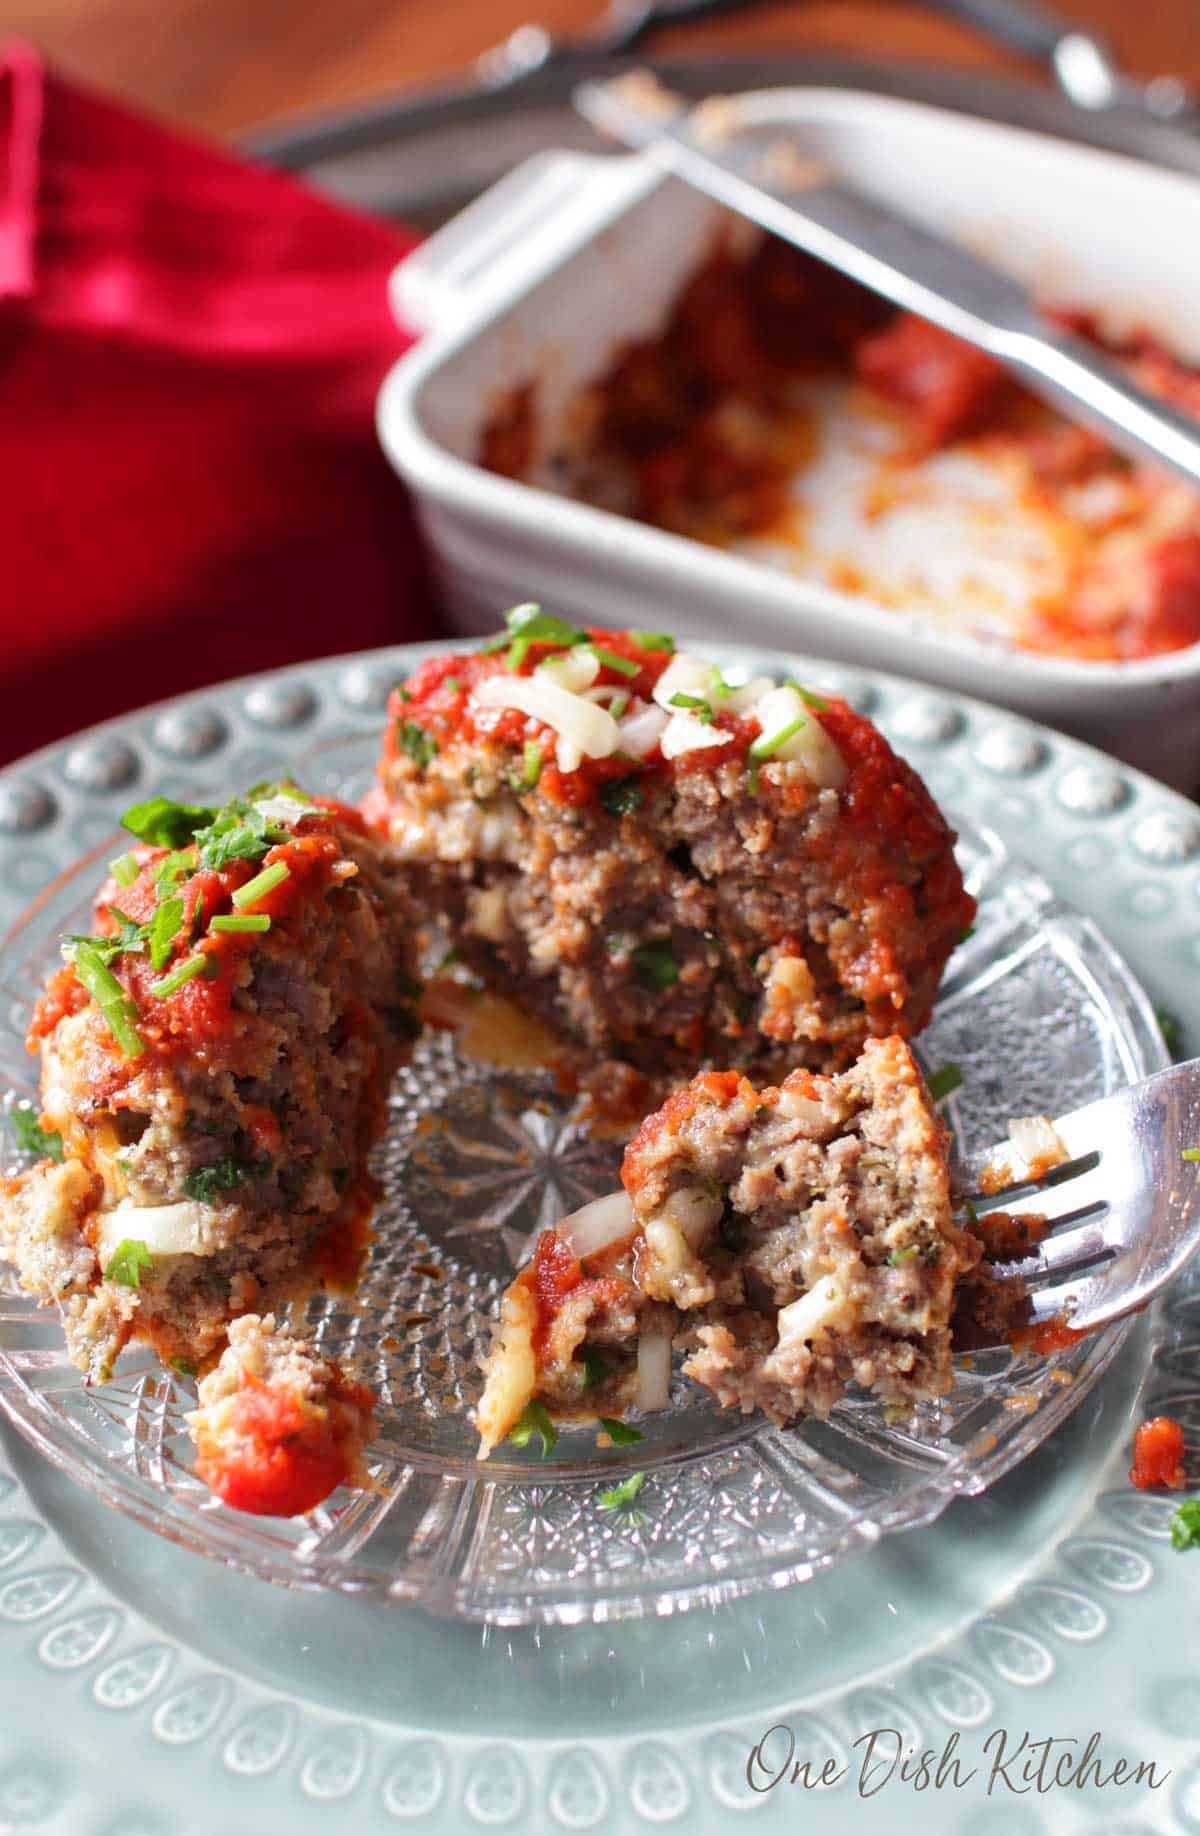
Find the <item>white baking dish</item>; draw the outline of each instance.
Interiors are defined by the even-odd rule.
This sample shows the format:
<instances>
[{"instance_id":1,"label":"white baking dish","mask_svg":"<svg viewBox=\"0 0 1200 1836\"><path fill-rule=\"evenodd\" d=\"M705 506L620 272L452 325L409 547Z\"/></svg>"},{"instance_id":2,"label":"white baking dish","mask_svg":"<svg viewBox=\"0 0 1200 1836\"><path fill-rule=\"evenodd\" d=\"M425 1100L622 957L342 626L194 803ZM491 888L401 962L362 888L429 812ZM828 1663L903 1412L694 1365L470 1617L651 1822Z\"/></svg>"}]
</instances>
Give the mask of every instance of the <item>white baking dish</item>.
<instances>
[{"instance_id":1,"label":"white baking dish","mask_svg":"<svg viewBox=\"0 0 1200 1836\"><path fill-rule=\"evenodd\" d=\"M615 625L661 623L703 638L737 638L883 667L987 698L1080 735L1180 787L1193 788L1200 726L1200 646L1143 662L1088 663L1023 653L923 622L482 469L475 461L482 429L503 393L537 376L540 437L549 449L566 437L566 413L579 388L605 372L618 346L660 330L674 297L710 244L722 213L639 158L548 153L521 165L404 263L393 278L396 314L429 333L391 372L380 395L379 428L385 451L411 488L440 573L451 618L465 632L491 628L499 608L528 597L579 620ZM748 94L736 103L748 123L792 128L815 153L878 198L986 253L1041 294L1149 328L1183 357L1200 361L1200 184L1133 160L916 104L844 90L800 90Z\"/></svg>"}]
</instances>

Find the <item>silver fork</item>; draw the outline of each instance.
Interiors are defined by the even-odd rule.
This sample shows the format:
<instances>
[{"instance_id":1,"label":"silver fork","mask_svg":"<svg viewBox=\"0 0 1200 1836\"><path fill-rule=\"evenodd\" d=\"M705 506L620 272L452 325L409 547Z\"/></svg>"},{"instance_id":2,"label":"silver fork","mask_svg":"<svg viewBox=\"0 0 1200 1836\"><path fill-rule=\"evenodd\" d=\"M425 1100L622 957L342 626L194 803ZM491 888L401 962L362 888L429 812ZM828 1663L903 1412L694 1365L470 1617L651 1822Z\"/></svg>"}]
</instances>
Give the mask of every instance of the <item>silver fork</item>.
<instances>
[{"instance_id":1,"label":"silver fork","mask_svg":"<svg viewBox=\"0 0 1200 1836\"><path fill-rule=\"evenodd\" d=\"M995 1265L997 1275L1022 1280L1028 1289L1032 1325L1062 1316L1070 1328L1087 1332L1144 1307L1184 1266L1200 1245L1200 1167L1184 1157L1191 1151L1200 1156L1200 1058L1155 1074L1116 1094L1084 1106L1055 1121L1054 1127L1070 1158L1036 1178L1020 1177L1021 1159L1009 1141L976 1156L960 1170L963 1184L976 1187L968 1196L977 1214L1001 1210L1019 1217L1052 1215L1048 1235L1027 1258ZM1009 1170L1012 1182L998 1189L982 1190L985 1170Z\"/></svg>"}]
</instances>

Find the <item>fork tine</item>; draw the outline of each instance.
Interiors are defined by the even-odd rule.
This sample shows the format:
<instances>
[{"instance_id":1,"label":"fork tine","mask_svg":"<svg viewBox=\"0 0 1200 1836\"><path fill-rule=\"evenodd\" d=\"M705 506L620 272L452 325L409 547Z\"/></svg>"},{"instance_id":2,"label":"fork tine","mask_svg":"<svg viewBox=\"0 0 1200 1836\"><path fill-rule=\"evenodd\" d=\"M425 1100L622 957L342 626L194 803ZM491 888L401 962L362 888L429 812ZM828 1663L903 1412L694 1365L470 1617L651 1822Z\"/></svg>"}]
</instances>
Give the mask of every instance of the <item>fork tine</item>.
<instances>
[{"instance_id":1,"label":"fork tine","mask_svg":"<svg viewBox=\"0 0 1200 1836\"><path fill-rule=\"evenodd\" d=\"M996 1194L983 1195L982 1200L973 1197L968 1201L978 1217L986 1217L989 1212L1000 1210L1015 1216L1045 1216L1053 1210L1055 1201L1069 1203L1070 1211L1063 1218L1107 1202L1110 1197L1110 1181L1101 1155L1079 1157L1068 1165L1082 1169L1064 1178L1065 1168L1052 1169L1058 1179L1047 1178L1033 1186L1028 1181Z\"/></svg>"},{"instance_id":2,"label":"fork tine","mask_svg":"<svg viewBox=\"0 0 1200 1836\"><path fill-rule=\"evenodd\" d=\"M1050 1235L1039 1244L1035 1253L1015 1266L1027 1283L1083 1267L1115 1252L1109 1221L1102 1211L1091 1211L1079 1227Z\"/></svg>"}]
</instances>

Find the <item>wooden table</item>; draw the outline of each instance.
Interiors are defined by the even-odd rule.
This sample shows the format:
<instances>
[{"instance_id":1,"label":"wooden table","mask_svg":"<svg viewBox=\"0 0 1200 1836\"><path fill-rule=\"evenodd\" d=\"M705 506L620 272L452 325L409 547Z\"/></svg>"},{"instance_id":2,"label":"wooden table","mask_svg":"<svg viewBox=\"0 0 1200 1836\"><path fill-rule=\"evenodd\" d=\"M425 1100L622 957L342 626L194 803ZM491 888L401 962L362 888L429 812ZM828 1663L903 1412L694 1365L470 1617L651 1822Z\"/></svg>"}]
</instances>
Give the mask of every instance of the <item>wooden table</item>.
<instances>
[{"instance_id":1,"label":"wooden table","mask_svg":"<svg viewBox=\"0 0 1200 1836\"><path fill-rule=\"evenodd\" d=\"M187 125L221 136L232 136L290 115L377 97L402 86L451 73L531 17L558 33L576 33L599 13L599 0L6 0L4 27L37 41L64 71ZM1027 65L932 12L894 0L791 0L738 17L662 36L655 48L751 49L779 46L931 60L1019 74ZM1103 32L1130 71L1139 75L1178 74L1200 87L1200 42L1194 0L1061 0L1061 10Z\"/></svg>"}]
</instances>

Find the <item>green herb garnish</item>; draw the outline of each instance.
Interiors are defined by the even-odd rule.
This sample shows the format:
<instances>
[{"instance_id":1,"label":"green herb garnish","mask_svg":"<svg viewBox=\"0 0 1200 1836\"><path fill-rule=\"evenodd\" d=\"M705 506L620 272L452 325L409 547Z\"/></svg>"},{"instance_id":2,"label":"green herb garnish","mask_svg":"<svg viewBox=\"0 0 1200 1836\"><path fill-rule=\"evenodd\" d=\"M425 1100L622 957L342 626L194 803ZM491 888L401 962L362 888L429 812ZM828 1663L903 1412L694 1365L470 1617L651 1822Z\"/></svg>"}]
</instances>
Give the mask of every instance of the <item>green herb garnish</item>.
<instances>
[{"instance_id":1,"label":"green herb garnish","mask_svg":"<svg viewBox=\"0 0 1200 1836\"><path fill-rule=\"evenodd\" d=\"M137 1288L141 1287L141 1271L153 1267L153 1258L145 1242L137 1239L124 1239L118 1245L104 1272L104 1279L117 1284Z\"/></svg>"},{"instance_id":2,"label":"green herb garnish","mask_svg":"<svg viewBox=\"0 0 1200 1836\"><path fill-rule=\"evenodd\" d=\"M137 1007L127 995L91 939L73 939L64 950L64 956L73 964L79 981L96 1002L120 1049L127 1056L137 1056L146 1049L136 1024L139 1017Z\"/></svg>"},{"instance_id":3,"label":"green herb garnish","mask_svg":"<svg viewBox=\"0 0 1200 1836\"><path fill-rule=\"evenodd\" d=\"M608 711L614 720L619 720L624 714L629 705L630 697L626 694L620 693L615 695L609 704Z\"/></svg>"},{"instance_id":4,"label":"green herb garnish","mask_svg":"<svg viewBox=\"0 0 1200 1836\"><path fill-rule=\"evenodd\" d=\"M676 647L675 640L670 634L638 629L631 629L628 636L644 651L674 653Z\"/></svg>"},{"instance_id":5,"label":"green herb garnish","mask_svg":"<svg viewBox=\"0 0 1200 1836\"><path fill-rule=\"evenodd\" d=\"M586 647L596 658L599 664L627 678L636 677L640 672L640 667L637 663L594 643L589 643Z\"/></svg>"},{"instance_id":6,"label":"green herb garnish","mask_svg":"<svg viewBox=\"0 0 1200 1836\"><path fill-rule=\"evenodd\" d=\"M275 862L231 894L231 901L235 908L241 908L257 901L290 877L290 870L285 862Z\"/></svg>"},{"instance_id":7,"label":"green herb garnish","mask_svg":"<svg viewBox=\"0 0 1200 1836\"><path fill-rule=\"evenodd\" d=\"M170 958L176 936L183 921L184 905L181 897L172 895L159 903L148 928L148 942L151 965L157 971L163 969Z\"/></svg>"},{"instance_id":8,"label":"green herb garnish","mask_svg":"<svg viewBox=\"0 0 1200 1836\"><path fill-rule=\"evenodd\" d=\"M583 1388L585 1392L599 1386L611 1374L610 1367L598 1353L589 1348L584 1350L581 1355L581 1362L583 1370Z\"/></svg>"},{"instance_id":9,"label":"green herb garnish","mask_svg":"<svg viewBox=\"0 0 1200 1836\"><path fill-rule=\"evenodd\" d=\"M139 870L137 862L132 852L127 852L109 862L109 870L123 888L132 884L137 877Z\"/></svg>"},{"instance_id":10,"label":"green herb garnish","mask_svg":"<svg viewBox=\"0 0 1200 1836\"><path fill-rule=\"evenodd\" d=\"M214 916L209 925L209 931L218 934L264 933L270 930L272 922L269 914L234 913Z\"/></svg>"},{"instance_id":11,"label":"green herb garnish","mask_svg":"<svg viewBox=\"0 0 1200 1836\"><path fill-rule=\"evenodd\" d=\"M407 718L396 722L396 736L400 747L422 770L426 769L438 752L437 742L424 729L413 720Z\"/></svg>"},{"instance_id":12,"label":"green herb garnish","mask_svg":"<svg viewBox=\"0 0 1200 1836\"><path fill-rule=\"evenodd\" d=\"M942 1101L963 1084L963 1077L960 1069L955 1063L947 1063L931 1073L927 1080L927 1088L932 1102L936 1104Z\"/></svg>"},{"instance_id":13,"label":"green herb garnish","mask_svg":"<svg viewBox=\"0 0 1200 1836\"><path fill-rule=\"evenodd\" d=\"M807 706L818 712L827 711L829 704L827 700L803 687L793 679L787 678L782 685L790 688L797 693Z\"/></svg>"},{"instance_id":14,"label":"green herb garnish","mask_svg":"<svg viewBox=\"0 0 1200 1836\"><path fill-rule=\"evenodd\" d=\"M679 966L668 939L658 939L639 944L630 953L631 963L638 978L644 987L653 991L662 991L674 985L679 977Z\"/></svg>"},{"instance_id":15,"label":"green herb garnish","mask_svg":"<svg viewBox=\"0 0 1200 1836\"><path fill-rule=\"evenodd\" d=\"M798 732L807 725L807 716L801 715L771 735L760 734L749 747L748 754L751 761L759 763L773 758L783 745Z\"/></svg>"},{"instance_id":16,"label":"green herb garnish","mask_svg":"<svg viewBox=\"0 0 1200 1836\"><path fill-rule=\"evenodd\" d=\"M706 700L680 692L671 696L669 705L692 712L695 718L705 725L711 725L714 721L713 711Z\"/></svg>"},{"instance_id":17,"label":"green herb garnish","mask_svg":"<svg viewBox=\"0 0 1200 1836\"><path fill-rule=\"evenodd\" d=\"M63 1160L63 1145L61 1132L43 1130L38 1120L37 1113L31 1109L17 1108L12 1111L12 1123L18 1146L22 1150L39 1158L49 1158L60 1164Z\"/></svg>"},{"instance_id":18,"label":"green herb garnish","mask_svg":"<svg viewBox=\"0 0 1200 1836\"><path fill-rule=\"evenodd\" d=\"M614 1418L599 1417L600 1425L609 1436L614 1445L630 1445L642 1442L645 1438L641 1431L629 1424Z\"/></svg>"},{"instance_id":19,"label":"green herb garnish","mask_svg":"<svg viewBox=\"0 0 1200 1836\"><path fill-rule=\"evenodd\" d=\"M976 927L973 925L969 925L962 928L958 940L959 946L963 945L972 937L976 934Z\"/></svg>"},{"instance_id":20,"label":"green herb garnish","mask_svg":"<svg viewBox=\"0 0 1200 1836\"><path fill-rule=\"evenodd\" d=\"M522 770L509 775L508 784L518 794L524 794L535 788L539 780L543 765L543 752L541 746L535 741L527 740L524 744Z\"/></svg>"},{"instance_id":21,"label":"green herb garnish","mask_svg":"<svg viewBox=\"0 0 1200 1836\"><path fill-rule=\"evenodd\" d=\"M170 1364L173 1369L182 1376L193 1379L197 1373L196 1367L183 1357L170 1359Z\"/></svg>"},{"instance_id":22,"label":"green herb garnish","mask_svg":"<svg viewBox=\"0 0 1200 1836\"><path fill-rule=\"evenodd\" d=\"M1180 1021L1171 1011L1164 1007L1156 1007L1155 1018L1158 1024L1162 1038L1172 1056L1178 1056L1182 1042L1182 1027Z\"/></svg>"},{"instance_id":23,"label":"green herb garnish","mask_svg":"<svg viewBox=\"0 0 1200 1836\"><path fill-rule=\"evenodd\" d=\"M633 1504L644 1484L646 1476L644 1472L637 1471L600 1495L597 1502L602 1510L621 1510ZM637 1518L643 1521L639 1512Z\"/></svg>"},{"instance_id":24,"label":"green herb garnish","mask_svg":"<svg viewBox=\"0 0 1200 1836\"><path fill-rule=\"evenodd\" d=\"M586 634L577 630L555 615L544 612L537 603L524 603L504 613L508 634L507 666L514 671L520 668L533 644L544 643L564 648L586 641ZM485 646L486 651L503 648L505 640L501 639Z\"/></svg>"},{"instance_id":25,"label":"green herb garnish","mask_svg":"<svg viewBox=\"0 0 1200 1836\"><path fill-rule=\"evenodd\" d=\"M1171 1526L1171 1542L1174 1550L1179 1551L1200 1547L1200 1499L1191 1499L1181 1504L1175 1512Z\"/></svg>"},{"instance_id":26,"label":"green herb garnish","mask_svg":"<svg viewBox=\"0 0 1200 1836\"><path fill-rule=\"evenodd\" d=\"M216 1192L233 1190L244 1184L261 1170L256 1163L243 1161L231 1155L226 1155L214 1162L192 1171L183 1181L183 1191L186 1197L209 1205L213 1204Z\"/></svg>"},{"instance_id":27,"label":"green herb garnish","mask_svg":"<svg viewBox=\"0 0 1200 1836\"><path fill-rule=\"evenodd\" d=\"M148 844L173 849L182 848L197 832L215 821L221 811L209 806L188 806L163 797L155 797L130 807L121 818L122 826Z\"/></svg>"},{"instance_id":28,"label":"green herb garnish","mask_svg":"<svg viewBox=\"0 0 1200 1836\"><path fill-rule=\"evenodd\" d=\"M636 776L632 775L605 783L599 792L601 805L612 815L619 816L635 812L645 801L645 793Z\"/></svg>"},{"instance_id":29,"label":"green herb garnish","mask_svg":"<svg viewBox=\"0 0 1200 1836\"><path fill-rule=\"evenodd\" d=\"M449 693L455 695L461 692L462 686L458 678L452 674L443 679L442 688Z\"/></svg>"},{"instance_id":30,"label":"green herb garnish","mask_svg":"<svg viewBox=\"0 0 1200 1836\"><path fill-rule=\"evenodd\" d=\"M151 996L159 1000L168 998L189 982L200 975L213 980L220 972L220 965L215 956L204 952L198 952L185 959L166 975L149 983L148 991Z\"/></svg>"},{"instance_id":31,"label":"green herb garnish","mask_svg":"<svg viewBox=\"0 0 1200 1836\"><path fill-rule=\"evenodd\" d=\"M519 1448L525 1448L534 1434L540 1438L542 1450L541 1456L544 1460L549 1457L557 1443L558 1433L543 1402L535 1400L528 1403L506 1438Z\"/></svg>"},{"instance_id":32,"label":"green herb garnish","mask_svg":"<svg viewBox=\"0 0 1200 1836\"><path fill-rule=\"evenodd\" d=\"M918 1245L909 1245L899 1249L892 1250L887 1257L888 1264L892 1267L900 1267L918 1258L921 1252Z\"/></svg>"}]
</instances>

